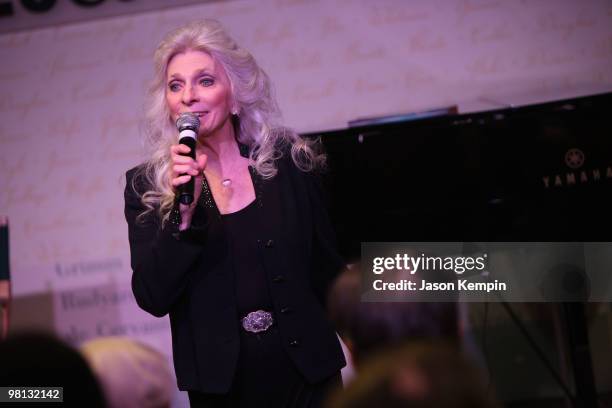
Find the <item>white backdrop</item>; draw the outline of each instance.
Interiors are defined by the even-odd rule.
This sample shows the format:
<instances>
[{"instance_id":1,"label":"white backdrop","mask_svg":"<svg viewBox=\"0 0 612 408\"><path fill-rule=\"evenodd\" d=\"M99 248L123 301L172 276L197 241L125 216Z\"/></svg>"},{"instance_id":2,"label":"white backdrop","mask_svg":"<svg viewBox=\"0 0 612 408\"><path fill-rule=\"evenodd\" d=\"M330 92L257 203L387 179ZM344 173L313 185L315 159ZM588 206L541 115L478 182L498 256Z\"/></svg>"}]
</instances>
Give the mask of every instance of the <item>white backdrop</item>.
<instances>
[{"instance_id":1,"label":"white backdrop","mask_svg":"<svg viewBox=\"0 0 612 408\"><path fill-rule=\"evenodd\" d=\"M145 86L150 77L152 51L167 31L196 17L219 18L242 45L249 48L274 81L286 124L304 132L345 127L348 120L359 117L408 112L458 103L461 111L482 110L612 90L612 1L508 1L466 0L458 1L260 0L213 3L0 35L0 213L9 215L13 289L17 299L14 314L15 326L39 325L51 328L75 344L98 335L123 334L139 338L170 353L168 318L156 319L138 309L131 294L127 230L123 215L124 171L142 161L140 124Z\"/></svg>"}]
</instances>

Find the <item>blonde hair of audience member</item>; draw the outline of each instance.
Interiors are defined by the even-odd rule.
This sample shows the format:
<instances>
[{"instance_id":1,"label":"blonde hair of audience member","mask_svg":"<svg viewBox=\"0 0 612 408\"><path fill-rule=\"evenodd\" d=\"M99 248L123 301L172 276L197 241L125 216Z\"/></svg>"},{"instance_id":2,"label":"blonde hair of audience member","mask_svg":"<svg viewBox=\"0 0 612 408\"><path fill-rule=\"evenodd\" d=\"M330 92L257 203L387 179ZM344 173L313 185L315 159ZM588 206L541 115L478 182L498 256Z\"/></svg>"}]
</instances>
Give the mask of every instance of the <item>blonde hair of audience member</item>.
<instances>
[{"instance_id":1,"label":"blonde hair of audience member","mask_svg":"<svg viewBox=\"0 0 612 408\"><path fill-rule=\"evenodd\" d=\"M297 167L304 171L323 168L327 157L319 151L320 145L318 141L300 137L296 132L280 124L281 113L277 104L270 79L251 54L232 39L217 20L203 19L182 26L167 36L157 49L154 56L155 71L148 95L148 104L144 129L147 135L147 144L153 154L141 170L152 189L143 194L142 201L147 208L143 215L157 208L163 224L166 222L175 199L175 193L169 177L172 171L170 147L177 142L177 130L166 102L167 74L168 65L174 56L189 51L201 51L210 55L215 62L219 64L229 80L233 105L231 121L238 141L250 147L249 163L265 180L273 177L277 171L274 161L282 155L281 149L290 147L291 156Z\"/></svg>"},{"instance_id":2,"label":"blonde hair of audience member","mask_svg":"<svg viewBox=\"0 0 612 408\"><path fill-rule=\"evenodd\" d=\"M122 337L108 337L91 340L81 345L81 351L91 366L102 385L110 408L165 408L170 406L174 390L174 378L168 364L166 356L149 346L131 339Z\"/></svg>"},{"instance_id":3,"label":"blonde hair of audience member","mask_svg":"<svg viewBox=\"0 0 612 408\"><path fill-rule=\"evenodd\" d=\"M330 395L325 406L331 408L369 408L373 407L396 408L402 407L423 408L495 408L499 406L485 384L482 373L453 345L440 341L429 344L422 342L409 343L399 348L379 354L364 363L356 378L344 390L338 390Z\"/></svg>"}]
</instances>

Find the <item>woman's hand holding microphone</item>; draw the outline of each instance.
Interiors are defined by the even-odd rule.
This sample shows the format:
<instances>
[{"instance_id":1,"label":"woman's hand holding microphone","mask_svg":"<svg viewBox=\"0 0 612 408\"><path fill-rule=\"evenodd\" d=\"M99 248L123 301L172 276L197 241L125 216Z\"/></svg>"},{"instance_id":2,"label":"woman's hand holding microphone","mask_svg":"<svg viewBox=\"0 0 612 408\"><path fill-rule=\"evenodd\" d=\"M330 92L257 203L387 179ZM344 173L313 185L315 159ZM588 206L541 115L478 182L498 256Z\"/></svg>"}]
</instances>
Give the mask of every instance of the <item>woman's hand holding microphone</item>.
<instances>
[{"instance_id":1,"label":"woman's hand holding microphone","mask_svg":"<svg viewBox=\"0 0 612 408\"><path fill-rule=\"evenodd\" d=\"M198 154L196 151L196 160L186 155L190 152L190 148L183 144L171 145L171 185L175 188L190 181L193 176L195 178L194 191L194 201L189 205L180 203L181 224L178 229L182 231L190 227L193 214L199 198L201 191L203 172L206 165L207 157L205 154Z\"/></svg>"}]
</instances>

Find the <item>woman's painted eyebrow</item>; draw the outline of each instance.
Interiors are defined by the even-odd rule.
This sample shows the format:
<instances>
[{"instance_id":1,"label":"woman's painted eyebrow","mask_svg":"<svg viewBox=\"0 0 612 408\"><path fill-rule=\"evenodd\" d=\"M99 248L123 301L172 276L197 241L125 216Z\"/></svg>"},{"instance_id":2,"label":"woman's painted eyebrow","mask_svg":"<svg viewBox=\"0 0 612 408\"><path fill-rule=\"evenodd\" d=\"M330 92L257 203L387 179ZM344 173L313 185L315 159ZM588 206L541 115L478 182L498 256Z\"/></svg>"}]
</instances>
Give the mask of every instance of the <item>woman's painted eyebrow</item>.
<instances>
[{"instance_id":1,"label":"woman's painted eyebrow","mask_svg":"<svg viewBox=\"0 0 612 408\"><path fill-rule=\"evenodd\" d=\"M213 73L206 69L200 69L194 73L194 76L200 76L205 74L209 75L214 76ZM182 75L177 73L175 73L171 75L170 78L173 78L182 79Z\"/></svg>"},{"instance_id":2,"label":"woman's painted eyebrow","mask_svg":"<svg viewBox=\"0 0 612 408\"><path fill-rule=\"evenodd\" d=\"M213 76L213 72L212 72L207 69L202 69L197 71L196 70L196 75L200 75L207 74Z\"/></svg>"}]
</instances>

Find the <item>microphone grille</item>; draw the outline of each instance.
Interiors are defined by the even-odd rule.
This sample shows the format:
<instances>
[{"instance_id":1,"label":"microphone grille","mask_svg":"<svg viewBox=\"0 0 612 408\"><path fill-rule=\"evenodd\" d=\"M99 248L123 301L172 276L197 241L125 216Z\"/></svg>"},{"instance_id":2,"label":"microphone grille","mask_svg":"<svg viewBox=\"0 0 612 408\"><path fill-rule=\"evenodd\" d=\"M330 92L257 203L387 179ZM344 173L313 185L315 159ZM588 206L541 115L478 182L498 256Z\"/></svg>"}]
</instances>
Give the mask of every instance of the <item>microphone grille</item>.
<instances>
[{"instance_id":1,"label":"microphone grille","mask_svg":"<svg viewBox=\"0 0 612 408\"><path fill-rule=\"evenodd\" d=\"M189 112L185 112L180 114L176 122L176 126L179 132L185 129L190 128L196 131L198 130L200 125L200 121L197 115Z\"/></svg>"}]
</instances>

